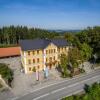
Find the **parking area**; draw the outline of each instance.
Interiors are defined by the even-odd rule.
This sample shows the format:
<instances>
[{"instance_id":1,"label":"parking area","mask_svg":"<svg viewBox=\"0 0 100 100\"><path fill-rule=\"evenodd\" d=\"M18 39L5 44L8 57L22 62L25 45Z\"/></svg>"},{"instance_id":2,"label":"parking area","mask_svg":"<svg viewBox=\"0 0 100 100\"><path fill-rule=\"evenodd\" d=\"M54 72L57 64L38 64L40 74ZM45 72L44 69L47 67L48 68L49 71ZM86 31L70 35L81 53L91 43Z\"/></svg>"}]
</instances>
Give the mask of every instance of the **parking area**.
<instances>
[{"instance_id":1,"label":"parking area","mask_svg":"<svg viewBox=\"0 0 100 100\"><path fill-rule=\"evenodd\" d=\"M18 96L31 92L29 91L33 91L33 90L42 86L44 86L51 83L55 83L54 82L62 80L62 79L59 74L55 69L51 69L49 72L49 77L46 79L44 79L44 73L42 72L39 73L40 80L38 81L36 81L36 74L35 72L31 74L25 74L21 72L21 64L20 57L9 57L11 58L6 58L0 59L0 63L4 63L8 64L9 67L13 70L14 74L14 78L12 86L11 91L12 92L14 96Z\"/></svg>"}]
</instances>

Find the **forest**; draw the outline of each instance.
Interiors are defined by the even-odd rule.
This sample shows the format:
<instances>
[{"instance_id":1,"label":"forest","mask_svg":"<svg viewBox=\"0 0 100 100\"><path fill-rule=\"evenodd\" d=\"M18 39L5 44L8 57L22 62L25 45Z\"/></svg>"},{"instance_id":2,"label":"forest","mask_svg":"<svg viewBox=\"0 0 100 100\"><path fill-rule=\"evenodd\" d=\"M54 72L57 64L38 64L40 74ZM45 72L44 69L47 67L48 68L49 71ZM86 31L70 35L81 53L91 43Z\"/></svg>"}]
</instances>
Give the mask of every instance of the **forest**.
<instances>
[{"instance_id":1,"label":"forest","mask_svg":"<svg viewBox=\"0 0 100 100\"><path fill-rule=\"evenodd\" d=\"M46 30L42 29L34 28L29 28L26 26L12 26L14 25L6 27L5 26L1 28L0 29L0 44L3 45L7 45L5 46L10 45L18 44L18 41L21 39L27 39L42 38L54 38L52 37L60 35L55 32L50 32Z\"/></svg>"}]
</instances>

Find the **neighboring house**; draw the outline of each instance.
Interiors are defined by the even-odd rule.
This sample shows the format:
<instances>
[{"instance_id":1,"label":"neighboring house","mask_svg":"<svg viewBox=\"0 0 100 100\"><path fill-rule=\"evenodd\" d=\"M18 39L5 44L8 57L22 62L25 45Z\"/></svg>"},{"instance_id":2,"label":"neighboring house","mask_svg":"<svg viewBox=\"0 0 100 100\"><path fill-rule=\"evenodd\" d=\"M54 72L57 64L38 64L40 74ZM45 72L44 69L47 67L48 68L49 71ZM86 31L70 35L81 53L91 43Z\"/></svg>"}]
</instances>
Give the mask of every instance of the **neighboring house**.
<instances>
[{"instance_id":1,"label":"neighboring house","mask_svg":"<svg viewBox=\"0 0 100 100\"><path fill-rule=\"evenodd\" d=\"M52 67L56 67L59 62L59 55L63 53L65 53L67 55L68 53L69 45L66 40L62 39L49 39L51 40L47 39L35 39L33 40L20 40L21 52L21 59L22 65L25 71L25 73L31 73L35 70L36 70L40 71L45 70L45 69L47 66L50 70Z\"/></svg>"}]
</instances>

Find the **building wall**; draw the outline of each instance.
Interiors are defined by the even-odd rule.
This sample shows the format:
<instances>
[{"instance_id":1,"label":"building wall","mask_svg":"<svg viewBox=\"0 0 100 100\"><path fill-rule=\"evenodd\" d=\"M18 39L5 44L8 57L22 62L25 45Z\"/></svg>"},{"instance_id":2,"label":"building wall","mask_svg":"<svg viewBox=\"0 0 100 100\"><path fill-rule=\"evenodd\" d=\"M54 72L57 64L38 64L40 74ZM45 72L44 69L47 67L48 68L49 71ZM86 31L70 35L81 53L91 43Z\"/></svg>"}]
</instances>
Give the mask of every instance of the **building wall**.
<instances>
[{"instance_id":1,"label":"building wall","mask_svg":"<svg viewBox=\"0 0 100 100\"><path fill-rule=\"evenodd\" d=\"M50 44L45 48L46 52L46 63L48 63L52 62L53 63L55 61L57 61L58 57L57 46L51 43L52 44ZM55 67L53 64L51 66L47 65L49 68Z\"/></svg>"},{"instance_id":2,"label":"building wall","mask_svg":"<svg viewBox=\"0 0 100 100\"><path fill-rule=\"evenodd\" d=\"M67 56L68 52L68 47L66 46L67 47L63 47L57 48L57 46L51 43L43 50L39 49L40 50L33 50L25 51L21 51L21 58L22 64L25 70L25 73L31 73L36 70L41 71L44 69L45 69L46 66L49 68L55 67L56 65L57 64L53 64L54 63L56 62L54 61L59 61L60 60L59 57L62 53L66 54ZM52 63L51 65L51 61Z\"/></svg>"}]
</instances>

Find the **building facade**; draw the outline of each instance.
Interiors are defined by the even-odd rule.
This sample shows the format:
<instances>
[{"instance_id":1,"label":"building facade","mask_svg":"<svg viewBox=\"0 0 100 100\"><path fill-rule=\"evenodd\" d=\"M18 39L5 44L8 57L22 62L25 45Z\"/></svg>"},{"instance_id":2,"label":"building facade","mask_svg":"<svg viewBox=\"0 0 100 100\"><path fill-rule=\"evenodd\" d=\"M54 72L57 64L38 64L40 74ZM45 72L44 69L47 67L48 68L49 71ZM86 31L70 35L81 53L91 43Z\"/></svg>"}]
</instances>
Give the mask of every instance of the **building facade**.
<instances>
[{"instance_id":1,"label":"building facade","mask_svg":"<svg viewBox=\"0 0 100 100\"><path fill-rule=\"evenodd\" d=\"M26 74L29 73L31 73L35 71L40 71L45 70L46 67L50 68L48 69L54 68L58 65L59 61L60 61L59 56L63 53L67 55L68 54L69 46L66 40L60 39L54 39L50 40L46 39L36 39L32 40L20 40L20 45L21 49L20 47L21 58L21 62Z\"/></svg>"}]
</instances>

